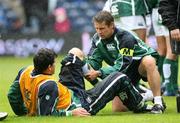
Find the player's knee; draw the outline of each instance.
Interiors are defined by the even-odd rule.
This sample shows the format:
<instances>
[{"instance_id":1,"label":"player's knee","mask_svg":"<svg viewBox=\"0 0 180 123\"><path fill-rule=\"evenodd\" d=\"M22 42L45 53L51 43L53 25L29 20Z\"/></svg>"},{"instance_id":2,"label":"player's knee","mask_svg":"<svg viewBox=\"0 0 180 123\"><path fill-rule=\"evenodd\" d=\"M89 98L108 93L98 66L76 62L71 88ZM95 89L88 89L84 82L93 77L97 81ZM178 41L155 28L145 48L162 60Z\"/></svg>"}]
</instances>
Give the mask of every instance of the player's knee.
<instances>
[{"instance_id":1,"label":"player's knee","mask_svg":"<svg viewBox=\"0 0 180 123\"><path fill-rule=\"evenodd\" d=\"M121 86L119 87L123 87L122 88L130 84L130 80L127 75L124 74L119 72L117 72L115 73L116 79L118 81L115 81L119 83L117 84Z\"/></svg>"},{"instance_id":2,"label":"player's knee","mask_svg":"<svg viewBox=\"0 0 180 123\"><path fill-rule=\"evenodd\" d=\"M70 53L76 55L79 59L83 60L85 56L83 52L78 48L75 47L71 49L71 51L70 49L68 53Z\"/></svg>"},{"instance_id":3,"label":"player's knee","mask_svg":"<svg viewBox=\"0 0 180 123\"><path fill-rule=\"evenodd\" d=\"M144 65L146 69L151 69L155 67L156 66L156 62L154 58L151 56L146 56L145 58L144 56L142 63L143 61L143 67Z\"/></svg>"}]
</instances>

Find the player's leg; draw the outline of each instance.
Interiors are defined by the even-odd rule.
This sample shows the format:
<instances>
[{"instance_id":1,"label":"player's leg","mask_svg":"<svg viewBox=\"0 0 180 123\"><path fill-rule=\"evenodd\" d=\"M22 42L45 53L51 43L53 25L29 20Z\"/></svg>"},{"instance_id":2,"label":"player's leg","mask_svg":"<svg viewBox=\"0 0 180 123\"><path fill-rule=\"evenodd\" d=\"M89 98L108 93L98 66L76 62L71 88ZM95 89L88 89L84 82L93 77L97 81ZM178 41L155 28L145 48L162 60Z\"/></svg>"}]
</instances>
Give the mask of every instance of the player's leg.
<instances>
[{"instance_id":1,"label":"player's leg","mask_svg":"<svg viewBox=\"0 0 180 123\"><path fill-rule=\"evenodd\" d=\"M84 65L83 61L84 55L82 51L80 49L76 48L72 48L69 52L64 58L61 62L61 66L59 76L59 80L61 83L69 88L73 89L76 88L85 89L85 83L84 83L82 67Z\"/></svg>"},{"instance_id":2,"label":"player's leg","mask_svg":"<svg viewBox=\"0 0 180 123\"><path fill-rule=\"evenodd\" d=\"M115 112L123 112L128 111L127 107L124 105L118 96L116 96L112 101L112 111Z\"/></svg>"},{"instance_id":3,"label":"player's leg","mask_svg":"<svg viewBox=\"0 0 180 123\"><path fill-rule=\"evenodd\" d=\"M165 109L165 105L164 107L163 103L160 90L160 75L156 66L156 61L154 57L150 56L144 56L141 61L141 63L138 70L139 70L139 72L142 76L147 77L148 83L152 91L154 98L154 105L155 103L153 113L162 113Z\"/></svg>"},{"instance_id":4,"label":"player's leg","mask_svg":"<svg viewBox=\"0 0 180 123\"><path fill-rule=\"evenodd\" d=\"M139 81L141 78L141 77L138 72L137 70L139 66L140 62L141 61L133 61L131 65L130 64L128 71L127 69L126 75L131 79L129 80L134 80L130 82L135 86L135 87L141 94L143 96L143 100L146 101L153 97L151 93L151 97L150 98L149 93L146 93L146 91L143 87L143 90L140 86ZM113 111L118 112L127 111L127 108L123 105L122 104L121 100L117 97L115 97L112 102L112 109Z\"/></svg>"},{"instance_id":5,"label":"player's leg","mask_svg":"<svg viewBox=\"0 0 180 123\"><path fill-rule=\"evenodd\" d=\"M154 8L152 12L152 21L154 32L157 40L158 48L159 49L157 49L160 56L159 55L158 64L158 69L161 76L161 86L162 84L161 89L162 93L164 93L165 89L166 81L165 83L164 75L168 72L168 74L169 72L166 70L163 70L163 66L166 67L167 67L166 63L166 59L165 58L170 47L166 47L168 46L167 43L167 39L169 42L169 33L168 29L164 26L162 24L162 19L159 13L158 14L158 9L156 8ZM165 71L166 71L167 71L166 73Z\"/></svg>"},{"instance_id":6,"label":"player's leg","mask_svg":"<svg viewBox=\"0 0 180 123\"><path fill-rule=\"evenodd\" d=\"M170 45L170 41L169 37L166 37L167 53L166 57L164 61L163 68L163 72L165 79L165 84L164 82L165 90L164 95L169 96L173 96L177 94L178 88L177 75L178 77L178 59L176 55L172 53L171 47Z\"/></svg>"},{"instance_id":7,"label":"player's leg","mask_svg":"<svg viewBox=\"0 0 180 123\"><path fill-rule=\"evenodd\" d=\"M81 60L83 61L85 56L85 55L79 48L73 47L75 48L70 49L68 53L74 54L76 56Z\"/></svg>"},{"instance_id":8,"label":"player's leg","mask_svg":"<svg viewBox=\"0 0 180 123\"><path fill-rule=\"evenodd\" d=\"M157 50L159 54L159 57L157 65L158 65L158 70L161 76L161 82L163 83L164 82L164 78L163 74L162 70L163 72L162 68L163 70L163 65L166 54L166 48L167 50L166 45L166 41L164 36L156 36L157 44L158 48L157 46L158 49Z\"/></svg>"},{"instance_id":9,"label":"player's leg","mask_svg":"<svg viewBox=\"0 0 180 123\"><path fill-rule=\"evenodd\" d=\"M137 29L133 30L137 35L139 38L145 42L146 42L146 29L145 28L143 29Z\"/></svg>"},{"instance_id":10,"label":"player's leg","mask_svg":"<svg viewBox=\"0 0 180 123\"><path fill-rule=\"evenodd\" d=\"M140 15L135 15L137 16L129 16L121 17L120 19L116 24L116 26L124 29L127 30L135 32L138 37L142 40L145 41L146 39L146 26L147 28L144 16Z\"/></svg>"},{"instance_id":11,"label":"player's leg","mask_svg":"<svg viewBox=\"0 0 180 123\"><path fill-rule=\"evenodd\" d=\"M92 68L91 68L89 64L84 62L83 59L84 61L85 56L86 55L82 52L83 51L78 48L75 47L73 48L67 53L72 54L73 54L78 57L81 61L79 61L79 65L80 63L81 62L83 66L82 67L82 75L84 75L84 76L88 73L90 69L94 69ZM88 81L94 86L98 81L98 79L96 79L92 81ZM75 70L75 67L74 68Z\"/></svg>"},{"instance_id":12,"label":"player's leg","mask_svg":"<svg viewBox=\"0 0 180 123\"><path fill-rule=\"evenodd\" d=\"M144 103L143 99L139 92L133 87L128 77L124 74L117 72L111 74L110 75L100 82L92 89L88 90L87 93L89 95L88 99L86 99L89 104L88 109L89 109L88 111L92 113L90 114L95 114L104 107L110 101L116 96L118 96L122 102L128 109L133 111L136 112L147 111L147 107ZM151 109L150 107L149 111ZM87 110L87 107L86 108Z\"/></svg>"}]
</instances>

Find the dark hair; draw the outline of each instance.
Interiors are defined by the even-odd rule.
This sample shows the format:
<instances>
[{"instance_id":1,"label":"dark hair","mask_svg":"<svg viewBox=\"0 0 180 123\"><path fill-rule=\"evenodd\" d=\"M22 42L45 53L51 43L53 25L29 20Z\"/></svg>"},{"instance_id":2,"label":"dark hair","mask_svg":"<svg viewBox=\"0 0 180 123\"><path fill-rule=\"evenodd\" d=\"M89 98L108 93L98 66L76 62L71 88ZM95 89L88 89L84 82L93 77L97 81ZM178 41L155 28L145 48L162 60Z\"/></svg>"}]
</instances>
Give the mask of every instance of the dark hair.
<instances>
[{"instance_id":1,"label":"dark hair","mask_svg":"<svg viewBox=\"0 0 180 123\"><path fill-rule=\"evenodd\" d=\"M33 59L34 68L35 72L40 73L41 73L48 68L49 65L53 65L54 61L55 63L55 57L56 59L57 55L53 50L47 48L43 48L39 50L35 55Z\"/></svg>"},{"instance_id":2,"label":"dark hair","mask_svg":"<svg viewBox=\"0 0 180 123\"><path fill-rule=\"evenodd\" d=\"M92 21L95 22L96 22L100 23L105 22L105 24L109 26L113 21L114 23L114 19L112 15L110 15L112 14L106 11L101 11L99 12L94 16Z\"/></svg>"}]
</instances>

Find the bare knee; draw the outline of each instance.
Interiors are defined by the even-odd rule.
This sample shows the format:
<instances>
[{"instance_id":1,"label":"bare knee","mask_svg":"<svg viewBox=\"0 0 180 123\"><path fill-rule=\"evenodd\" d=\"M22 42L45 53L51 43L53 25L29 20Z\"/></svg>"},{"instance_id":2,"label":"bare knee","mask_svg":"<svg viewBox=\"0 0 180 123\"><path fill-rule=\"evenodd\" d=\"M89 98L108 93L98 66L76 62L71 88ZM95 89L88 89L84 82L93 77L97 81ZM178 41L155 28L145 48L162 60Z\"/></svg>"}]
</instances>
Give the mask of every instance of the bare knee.
<instances>
[{"instance_id":1,"label":"bare knee","mask_svg":"<svg viewBox=\"0 0 180 123\"><path fill-rule=\"evenodd\" d=\"M83 52L78 48L75 47L71 49L71 51L70 49L68 53L70 53L76 55L79 59L83 60L85 56Z\"/></svg>"},{"instance_id":2,"label":"bare knee","mask_svg":"<svg viewBox=\"0 0 180 123\"><path fill-rule=\"evenodd\" d=\"M151 56L145 56L142 61L143 66L147 69L146 70L150 69L154 69L156 66L156 62L155 58L154 58Z\"/></svg>"}]
</instances>

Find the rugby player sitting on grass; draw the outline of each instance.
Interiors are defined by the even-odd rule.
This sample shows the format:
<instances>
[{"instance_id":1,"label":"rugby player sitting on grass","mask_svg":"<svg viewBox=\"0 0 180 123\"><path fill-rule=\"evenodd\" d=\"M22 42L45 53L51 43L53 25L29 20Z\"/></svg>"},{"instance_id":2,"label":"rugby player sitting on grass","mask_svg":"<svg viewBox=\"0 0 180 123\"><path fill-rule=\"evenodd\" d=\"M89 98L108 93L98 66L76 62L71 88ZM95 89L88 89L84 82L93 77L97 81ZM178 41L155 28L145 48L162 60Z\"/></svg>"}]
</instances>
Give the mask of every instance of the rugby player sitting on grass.
<instances>
[{"instance_id":1,"label":"rugby player sitting on grass","mask_svg":"<svg viewBox=\"0 0 180 123\"><path fill-rule=\"evenodd\" d=\"M143 99L140 93L134 88L129 79L126 75L119 72L115 72L111 74L101 81L96 86L89 90L85 90L84 85L83 75L82 68L84 64L84 55L78 48L74 48L70 50L66 57L61 61L61 70L59 74L60 78L58 82L53 75L55 71L55 59L57 56L52 50L45 48L38 50L33 59L33 64L20 70L17 76L12 84L9 89L8 96L9 102L13 110L16 115L45 116L43 115L64 116L85 116L94 115L97 113L110 101L116 96L118 96L126 107L130 110L134 112L144 112L152 110L149 105L145 104Z\"/></svg>"}]
</instances>

